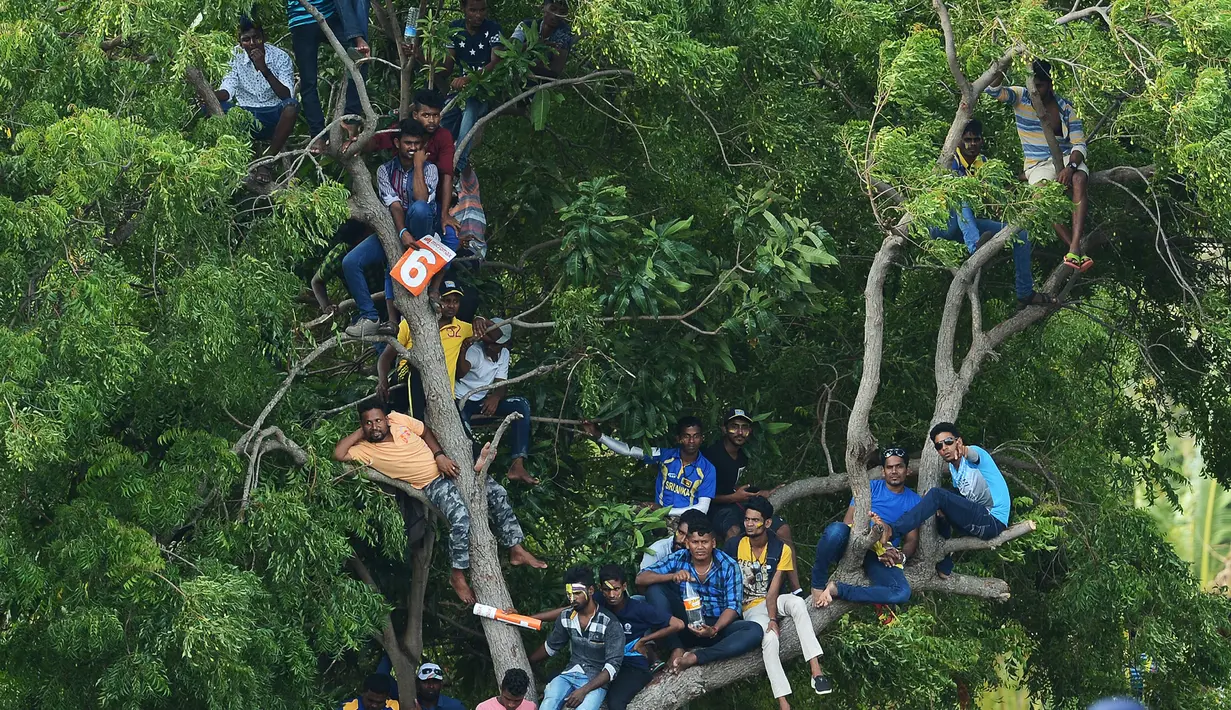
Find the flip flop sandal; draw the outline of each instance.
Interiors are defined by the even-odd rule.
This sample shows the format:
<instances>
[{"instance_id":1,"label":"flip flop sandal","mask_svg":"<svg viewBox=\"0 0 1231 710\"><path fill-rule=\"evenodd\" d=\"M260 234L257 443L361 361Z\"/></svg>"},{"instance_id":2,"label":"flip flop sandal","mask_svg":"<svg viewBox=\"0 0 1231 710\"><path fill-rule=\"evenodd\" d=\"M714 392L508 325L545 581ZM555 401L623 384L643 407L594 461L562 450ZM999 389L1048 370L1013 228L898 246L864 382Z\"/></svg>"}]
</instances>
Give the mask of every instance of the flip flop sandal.
<instances>
[{"instance_id":1,"label":"flip flop sandal","mask_svg":"<svg viewBox=\"0 0 1231 710\"><path fill-rule=\"evenodd\" d=\"M1080 271L1083 258L1071 252L1066 254L1063 260L1063 264L1068 267Z\"/></svg>"},{"instance_id":2,"label":"flip flop sandal","mask_svg":"<svg viewBox=\"0 0 1231 710\"><path fill-rule=\"evenodd\" d=\"M1094 265L1094 260L1090 258L1082 256L1078 267L1078 271L1083 273L1091 269Z\"/></svg>"}]
</instances>

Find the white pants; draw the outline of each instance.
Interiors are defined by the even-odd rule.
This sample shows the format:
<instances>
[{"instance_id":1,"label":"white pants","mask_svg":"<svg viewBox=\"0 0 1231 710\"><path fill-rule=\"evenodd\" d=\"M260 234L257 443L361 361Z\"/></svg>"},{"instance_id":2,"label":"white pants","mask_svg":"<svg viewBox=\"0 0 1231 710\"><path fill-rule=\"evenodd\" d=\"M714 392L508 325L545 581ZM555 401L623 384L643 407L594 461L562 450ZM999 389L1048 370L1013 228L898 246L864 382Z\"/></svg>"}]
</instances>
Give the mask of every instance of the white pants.
<instances>
[{"instance_id":1,"label":"white pants","mask_svg":"<svg viewBox=\"0 0 1231 710\"><path fill-rule=\"evenodd\" d=\"M762 638L762 650L764 663L774 697L780 698L791 694L791 687L782 666L779 650L779 634L768 632L769 617L765 601L743 612L744 619L758 623L765 632ZM793 623L801 644L802 654L806 661L822 655L822 648L813 630L806 603L802 598L792 595L780 595L777 600L778 611L781 616L788 617Z\"/></svg>"},{"instance_id":2,"label":"white pants","mask_svg":"<svg viewBox=\"0 0 1231 710\"><path fill-rule=\"evenodd\" d=\"M1026 169L1025 172L1029 185L1034 185L1040 182L1047 181L1057 181L1057 173L1051 158ZM1081 164L1077 166L1077 170L1089 175L1090 171L1087 163L1084 159Z\"/></svg>"}]
</instances>

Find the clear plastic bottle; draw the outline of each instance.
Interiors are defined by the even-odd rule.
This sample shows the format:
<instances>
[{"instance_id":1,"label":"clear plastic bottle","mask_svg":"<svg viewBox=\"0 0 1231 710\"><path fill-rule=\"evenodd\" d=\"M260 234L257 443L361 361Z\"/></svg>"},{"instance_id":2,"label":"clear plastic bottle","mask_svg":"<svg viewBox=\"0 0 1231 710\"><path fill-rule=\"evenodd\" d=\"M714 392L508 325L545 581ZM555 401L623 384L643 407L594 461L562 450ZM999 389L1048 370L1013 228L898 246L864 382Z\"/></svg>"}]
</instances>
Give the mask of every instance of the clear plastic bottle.
<instances>
[{"instance_id":1,"label":"clear plastic bottle","mask_svg":"<svg viewBox=\"0 0 1231 710\"><path fill-rule=\"evenodd\" d=\"M704 626L705 624L701 608L701 601L699 595L689 581L686 581L682 600L687 616L687 625L694 628Z\"/></svg>"},{"instance_id":2,"label":"clear plastic bottle","mask_svg":"<svg viewBox=\"0 0 1231 710\"><path fill-rule=\"evenodd\" d=\"M418 33L417 28L417 22L419 18L419 11L417 7L413 6L408 9L406 24L404 30L404 40L408 42L417 38Z\"/></svg>"}]
</instances>

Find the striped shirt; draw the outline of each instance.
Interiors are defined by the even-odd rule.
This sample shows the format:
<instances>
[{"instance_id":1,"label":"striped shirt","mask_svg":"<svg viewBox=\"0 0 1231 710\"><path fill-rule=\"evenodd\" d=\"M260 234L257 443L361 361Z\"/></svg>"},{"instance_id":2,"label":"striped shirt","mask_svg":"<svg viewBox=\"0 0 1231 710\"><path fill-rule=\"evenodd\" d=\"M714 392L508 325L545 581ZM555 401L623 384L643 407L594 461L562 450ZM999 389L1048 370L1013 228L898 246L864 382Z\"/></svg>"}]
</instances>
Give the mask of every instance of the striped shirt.
<instances>
[{"instance_id":1,"label":"striped shirt","mask_svg":"<svg viewBox=\"0 0 1231 710\"><path fill-rule=\"evenodd\" d=\"M588 625L583 629L577 612L573 608L564 609L545 642L545 650L550 657L562 651L565 645L569 645L572 664L564 673L580 672L586 676L587 680L592 679L602 671L607 670L611 679L615 678L622 664L625 644L623 625L614 619L611 612L601 607L597 607Z\"/></svg>"},{"instance_id":2,"label":"striped shirt","mask_svg":"<svg viewBox=\"0 0 1231 710\"><path fill-rule=\"evenodd\" d=\"M317 22L299 0L287 0L288 27L295 27ZM331 17L335 11L333 0L308 0L325 18Z\"/></svg>"},{"instance_id":3,"label":"striped shirt","mask_svg":"<svg viewBox=\"0 0 1231 710\"><path fill-rule=\"evenodd\" d=\"M481 200L479 183L476 172L471 170L462 174L460 181L457 202L450 212L460 225L459 236L463 243L468 241L471 252L483 259L486 255L487 245L485 238L486 220Z\"/></svg>"},{"instance_id":4,"label":"striped shirt","mask_svg":"<svg viewBox=\"0 0 1231 710\"><path fill-rule=\"evenodd\" d=\"M705 580L700 579L692 562L690 550L679 550L660 560L645 571L667 575L683 570L690 572L690 580L701 600L703 616L717 619L727 608L742 614L744 595L744 576L735 560L723 551L715 549L711 567ZM677 585L682 598L685 592L685 584L681 582Z\"/></svg>"},{"instance_id":5,"label":"striped shirt","mask_svg":"<svg viewBox=\"0 0 1231 710\"><path fill-rule=\"evenodd\" d=\"M416 201L413 192L414 171L402 168L399 158L396 157L378 167L377 176L378 193L386 207L399 201L404 209L408 209ZM439 176L437 167L428 161L423 166L424 179L428 192L428 203L435 202Z\"/></svg>"},{"instance_id":6,"label":"striped shirt","mask_svg":"<svg viewBox=\"0 0 1231 710\"><path fill-rule=\"evenodd\" d=\"M1028 89L1020 86L1007 87L992 87L985 90L987 95L1001 102L1013 105L1019 139L1024 153L1024 167L1027 171L1051 160L1051 155L1039 117L1035 112ZM1061 132L1056 137L1062 154L1066 158L1074 151L1081 153L1084 159L1088 154L1082 123L1076 114L1073 103L1057 95L1056 99L1060 114Z\"/></svg>"}]
</instances>

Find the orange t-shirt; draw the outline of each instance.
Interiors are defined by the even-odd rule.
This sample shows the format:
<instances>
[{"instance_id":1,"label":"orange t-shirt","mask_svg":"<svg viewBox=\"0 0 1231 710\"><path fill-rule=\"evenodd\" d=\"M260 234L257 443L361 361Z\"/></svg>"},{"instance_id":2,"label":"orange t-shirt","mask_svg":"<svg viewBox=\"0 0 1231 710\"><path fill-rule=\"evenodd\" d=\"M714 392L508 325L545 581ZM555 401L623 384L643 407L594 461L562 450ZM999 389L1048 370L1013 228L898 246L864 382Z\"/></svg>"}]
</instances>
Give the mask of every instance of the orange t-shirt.
<instances>
[{"instance_id":1,"label":"orange t-shirt","mask_svg":"<svg viewBox=\"0 0 1231 710\"><path fill-rule=\"evenodd\" d=\"M351 459L372 467L387 476L401 480L418 489L422 489L436 479L440 474L435 462L435 458L422 437L425 427L422 421L400 413L392 412L388 414L389 436L383 441L375 443L364 440L352 446L349 452Z\"/></svg>"}]
</instances>

